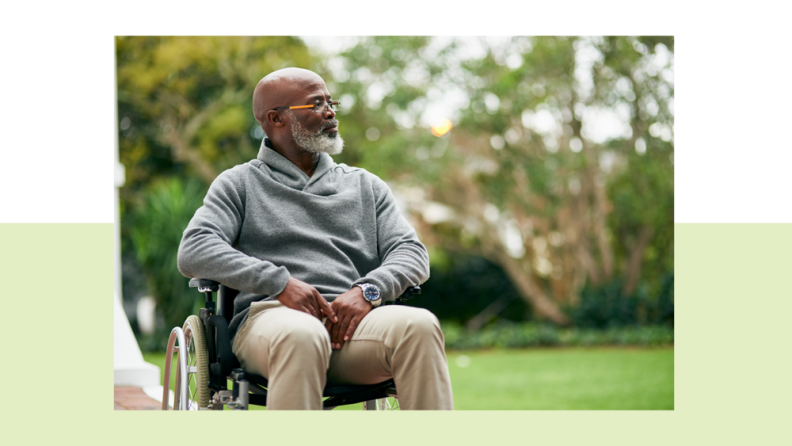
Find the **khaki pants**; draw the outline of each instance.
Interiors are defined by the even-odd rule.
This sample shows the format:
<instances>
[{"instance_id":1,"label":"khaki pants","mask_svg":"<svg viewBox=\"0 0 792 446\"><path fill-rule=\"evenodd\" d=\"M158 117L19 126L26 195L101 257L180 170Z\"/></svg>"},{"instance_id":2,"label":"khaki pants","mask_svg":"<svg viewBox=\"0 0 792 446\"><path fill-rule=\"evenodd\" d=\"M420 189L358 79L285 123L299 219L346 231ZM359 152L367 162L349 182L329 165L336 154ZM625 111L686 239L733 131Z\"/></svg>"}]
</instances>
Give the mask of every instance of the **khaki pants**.
<instances>
[{"instance_id":1,"label":"khaki pants","mask_svg":"<svg viewBox=\"0 0 792 446\"><path fill-rule=\"evenodd\" d=\"M375 384L394 378L401 409L453 409L452 393L445 354L443 337L436 317L427 310L403 306L390 305L374 309L364 317L350 340L339 350L331 350L330 337L321 321L311 315L284 307L278 300L252 303L248 318L236 335L232 350L245 370L266 377L270 384L267 400L269 409L309 409L318 410L322 408L322 392L327 380L332 384Z\"/></svg>"}]
</instances>

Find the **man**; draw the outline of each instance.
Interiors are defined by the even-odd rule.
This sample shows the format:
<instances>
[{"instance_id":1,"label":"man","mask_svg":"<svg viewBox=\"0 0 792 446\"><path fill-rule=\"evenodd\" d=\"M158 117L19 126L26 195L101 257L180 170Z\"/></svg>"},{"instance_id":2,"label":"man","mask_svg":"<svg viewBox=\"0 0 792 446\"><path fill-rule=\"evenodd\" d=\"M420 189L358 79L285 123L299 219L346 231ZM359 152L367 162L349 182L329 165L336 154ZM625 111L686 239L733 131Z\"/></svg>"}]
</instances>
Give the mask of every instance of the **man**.
<instances>
[{"instance_id":1,"label":"man","mask_svg":"<svg viewBox=\"0 0 792 446\"><path fill-rule=\"evenodd\" d=\"M367 171L334 163L329 154L339 154L343 147L333 102L322 78L310 71L291 67L267 75L258 83L253 96L253 113L267 136L256 159L225 171L213 182L205 199L185 231L178 253L178 267L185 276L212 279L239 290L229 329L233 337L233 350L245 370L267 377L271 386L268 393L268 409L321 409L321 394L327 380L339 384L374 384L394 378L402 409L453 409L453 404L442 335L436 318L426 310L402 306L378 306L384 301L392 301L410 286L423 283L429 276L427 251L400 213L386 183Z\"/></svg>"}]
</instances>

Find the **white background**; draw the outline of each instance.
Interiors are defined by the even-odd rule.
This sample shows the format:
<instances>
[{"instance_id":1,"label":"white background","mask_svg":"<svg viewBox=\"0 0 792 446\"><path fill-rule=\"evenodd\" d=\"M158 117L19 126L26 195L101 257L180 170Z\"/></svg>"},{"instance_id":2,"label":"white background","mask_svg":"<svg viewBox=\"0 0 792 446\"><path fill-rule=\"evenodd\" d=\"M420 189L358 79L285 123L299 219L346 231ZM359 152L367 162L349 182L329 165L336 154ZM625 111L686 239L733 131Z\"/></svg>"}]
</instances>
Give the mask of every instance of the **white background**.
<instances>
[{"instance_id":1,"label":"white background","mask_svg":"<svg viewBox=\"0 0 792 446\"><path fill-rule=\"evenodd\" d=\"M387 9L372 10L372 2L174 2L151 1L121 2L78 1L74 2L41 2L3 6L0 12L2 103L0 151L0 222L113 222L115 109L114 96L114 35L249 35L253 34L378 35L434 34L447 35L675 35L675 222L792 222L792 146L788 133L792 109L789 36L785 33L790 15L774 2L753 1L748 5L716 2L667 2L648 4L625 1L597 2L569 1L537 4L497 1L482 3L407 1L382 3Z\"/></svg>"}]
</instances>

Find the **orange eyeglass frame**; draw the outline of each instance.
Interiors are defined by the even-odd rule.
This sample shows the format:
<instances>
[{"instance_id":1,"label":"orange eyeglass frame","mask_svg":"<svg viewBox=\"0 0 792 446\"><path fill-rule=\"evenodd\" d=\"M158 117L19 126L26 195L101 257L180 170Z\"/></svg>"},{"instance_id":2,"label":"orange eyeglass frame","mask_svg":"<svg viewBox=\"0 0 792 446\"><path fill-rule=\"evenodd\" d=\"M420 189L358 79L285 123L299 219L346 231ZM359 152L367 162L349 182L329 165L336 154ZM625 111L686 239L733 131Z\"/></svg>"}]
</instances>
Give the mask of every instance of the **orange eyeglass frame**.
<instances>
[{"instance_id":1,"label":"orange eyeglass frame","mask_svg":"<svg viewBox=\"0 0 792 446\"><path fill-rule=\"evenodd\" d=\"M316 113L321 112L317 110L317 106L322 104L315 105L290 106L277 107L272 110L285 109L304 109L313 108ZM340 105L340 101L331 101L329 102L322 102L325 104L324 111L326 111L331 108L335 113Z\"/></svg>"}]
</instances>

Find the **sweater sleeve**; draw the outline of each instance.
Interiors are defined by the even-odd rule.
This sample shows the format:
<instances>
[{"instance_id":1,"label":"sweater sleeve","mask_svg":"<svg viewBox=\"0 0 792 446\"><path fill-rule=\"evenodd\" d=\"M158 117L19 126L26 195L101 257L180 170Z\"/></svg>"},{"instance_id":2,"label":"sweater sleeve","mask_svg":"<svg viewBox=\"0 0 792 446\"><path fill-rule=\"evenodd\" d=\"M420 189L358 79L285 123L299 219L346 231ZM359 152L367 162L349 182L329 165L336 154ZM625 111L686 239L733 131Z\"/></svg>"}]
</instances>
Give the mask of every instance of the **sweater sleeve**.
<instances>
[{"instance_id":1,"label":"sweater sleeve","mask_svg":"<svg viewBox=\"0 0 792 446\"><path fill-rule=\"evenodd\" d=\"M429 260L426 248L419 240L415 231L401 214L394 198L388 186L380 179L374 176L373 183L376 201L377 239L380 266L354 282L354 284L371 283L378 286L381 291L383 301L392 301L402 294L408 287L423 284L429 277Z\"/></svg>"},{"instance_id":2,"label":"sweater sleeve","mask_svg":"<svg viewBox=\"0 0 792 446\"><path fill-rule=\"evenodd\" d=\"M235 176L237 169L231 169L218 176L212 184L204 200L203 206L198 209L184 232L179 248L177 261L180 272L187 277L215 280L237 290L263 295L277 295L285 288L290 276L288 270L284 266L279 267L268 261L249 256L234 248L244 220L245 192Z\"/></svg>"}]
</instances>

